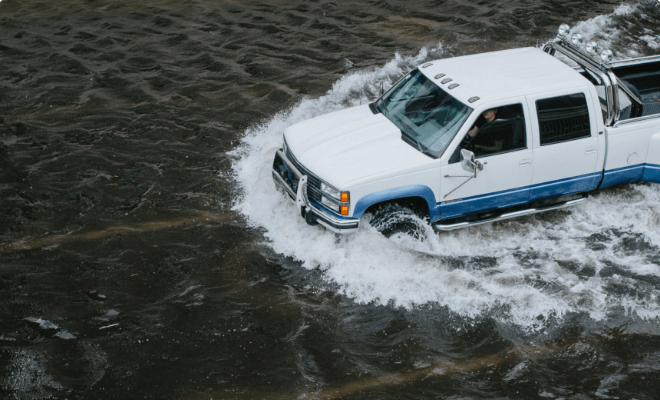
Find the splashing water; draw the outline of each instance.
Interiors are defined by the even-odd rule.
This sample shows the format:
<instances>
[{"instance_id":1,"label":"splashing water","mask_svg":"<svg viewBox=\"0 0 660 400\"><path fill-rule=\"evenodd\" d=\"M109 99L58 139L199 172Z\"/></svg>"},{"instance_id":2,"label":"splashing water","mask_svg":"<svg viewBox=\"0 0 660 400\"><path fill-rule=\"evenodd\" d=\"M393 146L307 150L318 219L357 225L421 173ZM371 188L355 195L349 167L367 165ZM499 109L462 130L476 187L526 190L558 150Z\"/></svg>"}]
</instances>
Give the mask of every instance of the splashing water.
<instances>
[{"instance_id":1,"label":"splashing water","mask_svg":"<svg viewBox=\"0 0 660 400\"><path fill-rule=\"evenodd\" d=\"M609 48L615 52L615 59L623 59L654 54L653 50L660 49L660 3L656 0L646 0L635 4L621 4L611 14L598 16L578 23L572 28L571 33L580 33L588 40L595 40L601 48Z\"/></svg>"},{"instance_id":2,"label":"splashing water","mask_svg":"<svg viewBox=\"0 0 660 400\"><path fill-rule=\"evenodd\" d=\"M362 303L388 304L408 308L425 305L445 307L463 317L474 318L489 316L523 327L536 327L539 320L559 320L568 313L582 313L596 320L608 319L612 313L634 318L657 318L660 314L660 186L637 184L596 192L587 203L567 211L560 211L447 233L438 234L422 221L416 221L417 232L384 237L366 221L357 233L346 236L338 236L320 227L309 227L299 215L293 203L275 190L271 175L271 165L274 153L281 145L284 129L293 124L323 114L367 102L375 97L380 81L393 82L413 67L425 61L451 56L441 45L433 49L422 49L416 56L406 57L396 54L393 60L374 70L351 72L336 82L327 94L317 99L305 99L265 123L248 129L240 147L233 153L235 177L243 191L233 208L246 216L251 225L263 228L269 245L277 252L297 259L308 269L320 267L326 280L338 284L340 292ZM600 37L617 44L623 43L623 32L610 27L617 18L640 17L647 3L634 6L621 5L611 14L579 23L573 30L587 33L599 31Z\"/></svg>"}]
</instances>

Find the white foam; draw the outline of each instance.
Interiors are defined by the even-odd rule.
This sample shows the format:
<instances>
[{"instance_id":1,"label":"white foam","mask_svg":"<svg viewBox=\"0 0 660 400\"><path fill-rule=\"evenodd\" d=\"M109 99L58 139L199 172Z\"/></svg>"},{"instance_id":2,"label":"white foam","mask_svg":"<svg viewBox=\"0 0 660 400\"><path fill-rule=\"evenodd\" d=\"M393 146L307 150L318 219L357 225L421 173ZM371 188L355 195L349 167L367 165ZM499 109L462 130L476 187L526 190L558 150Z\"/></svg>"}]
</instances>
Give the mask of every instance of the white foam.
<instances>
[{"instance_id":1,"label":"white foam","mask_svg":"<svg viewBox=\"0 0 660 400\"><path fill-rule=\"evenodd\" d=\"M653 22L645 24L644 20L648 17L644 12L657 7L656 0L646 0L633 4L622 4L616 7L611 14L597 16L588 20L579 22L573 26L569 35L573 33L581 33L586 41L593 40L597 42L601 48L610 48L614 53L615 59L621 59L649 55L644 53L644 49L640 45L643 41L652 49L660 49L660 31ZM632 20L641 25L648 25L644 29L648 34L640 37L637 30L630 29L630 24L625 20Z\"/></svg>"},{"instance_id":2,"label":"white foam","mask_svg":"<svg viewBox=\"0 0 660 400\"><path fill-rule=\"evenodd\" d=\"M365 102L379 91L379 81L393 82L415 65L444 55L440 47L411 57L397 55L381 68L352 72L341 78L327 94L317 99L305 99L266 122L248 129L239 148L233 152L235 178L244 191L233 208L247 217L249 224L263 229L268 244L277 252L298 259L305 268L322 268L325 279L339 285L339 291L359 302L410 308L421 305L443 307L463 317L474 318L489 315L506 322L531 328L539 327L549 317L560 319L567 313L582 312L597 320L604 320L610 312L623 309L627 315L645 318L657 318L660 314L660 292L638 281L636 275L660 276L660 267L643 252L625 247L627 239L647 241L648 246L660 245L660 188L655 185L635 185L594 195L587 203L573 209L438 235L426 226L418 236L397 235L387 240L366 222L357 233L347 236L338 236L320 227L310 227L300 218L294 205L275 189L271 174L272 159L276 150L281 146L284 129L293 124L319 115ZM624 285L632 290L622 293L609 288L614 285ZM619 15L636 9L621 6L612 14ZM597 275L604 268L619 268L613 274ZM605 239L595 248L589 243L599 240L592 235L602 235ZM606 23L593 18L592 24ZM571 264L584 270L571 270Z\"/></svg>"},{"instance_id":3,"label":"white foam","mask_svg":"<svg viewBox=\"0 0 660 400\"><path fill-rule=\"evenodd\" d=\"M639 39L645 41L650 48L654 49L660 49L660 36L644 35L640 37L639 38Z\"/></svg>"}]
</instances>

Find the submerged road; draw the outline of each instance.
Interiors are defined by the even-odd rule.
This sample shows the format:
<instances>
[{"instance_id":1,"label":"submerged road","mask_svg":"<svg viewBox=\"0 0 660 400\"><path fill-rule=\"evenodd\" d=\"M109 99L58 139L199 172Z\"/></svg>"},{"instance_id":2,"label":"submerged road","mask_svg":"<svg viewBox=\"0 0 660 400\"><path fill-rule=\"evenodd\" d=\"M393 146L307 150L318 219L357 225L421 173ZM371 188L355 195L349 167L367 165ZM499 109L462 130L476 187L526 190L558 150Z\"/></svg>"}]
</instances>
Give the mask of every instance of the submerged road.
<instances>
[{"instance_id":1,"label":"submerged road","mask_svg":"<svg viewBox=\"0 0 660 400\"><path fill-rule=\"evenodd\" d=\"M305 224L273 185L269 167L287 126L327 112L366 103L412 68L428 60L524 46L543 46L563 22L623 58L658 54L660 50L660 6L656 0L621 3L617 1L487 1L471 4L453 1L225 1L3 0L0 8L0 398L123 399L285 399L439 398L444 399L655 399L660 389L660 185L634 184L600 191L579 207L439 235L423 224L408 233L385 238L366 222L359 233L344 238Z\"/></svg>"}]
</instances>

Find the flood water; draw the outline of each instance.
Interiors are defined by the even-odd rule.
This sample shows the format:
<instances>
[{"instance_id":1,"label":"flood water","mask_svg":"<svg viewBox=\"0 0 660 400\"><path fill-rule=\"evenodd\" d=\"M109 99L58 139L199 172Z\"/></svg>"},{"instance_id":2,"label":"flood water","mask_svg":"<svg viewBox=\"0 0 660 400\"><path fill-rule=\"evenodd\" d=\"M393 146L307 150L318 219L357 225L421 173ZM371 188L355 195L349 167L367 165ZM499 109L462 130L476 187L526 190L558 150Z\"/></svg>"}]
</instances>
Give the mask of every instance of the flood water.
<instances>
[{"instance_id":1,"label":"flood water","mask_svg":"<svg viewBox=\"0 0 660 400\"><path fill-rule=\"evenodd\" d=\"M0 398L26 399L422 399L660 399L660 185L631 184L597 192L579 207L442 234L422 225L414 232L385 237L366 222L356 234L339 237L319 227L306 226L290 202L275 190L269 170L286 126L318 115L367 102L416 65L429 60L525 46L542 47L564 22L622 58L660 54L660 3L656 0L633 2L485 0L479 2L378 0L359 2L326 1L98 0L1 0L0 5Z\"/></svg>"}]
</instances>

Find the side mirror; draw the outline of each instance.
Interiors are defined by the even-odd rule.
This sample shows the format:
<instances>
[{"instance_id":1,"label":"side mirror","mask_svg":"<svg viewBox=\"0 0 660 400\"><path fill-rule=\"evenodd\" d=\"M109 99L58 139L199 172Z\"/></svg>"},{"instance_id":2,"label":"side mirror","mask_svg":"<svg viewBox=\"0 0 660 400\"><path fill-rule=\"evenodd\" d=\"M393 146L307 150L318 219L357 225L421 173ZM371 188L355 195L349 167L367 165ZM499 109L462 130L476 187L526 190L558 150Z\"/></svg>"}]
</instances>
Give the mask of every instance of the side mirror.
<instances>
[{"instance_id":1,"label":"side mirror","mask_svg":"<svg viewBox=\"0 0 660 400\"><path fill-rule=\"evenodd\" d=\"M479 161L475 159L474 153L470 151L465 149L461 149L461 167L466 171L473 173L476 179L477 171L483 170L483 164Z\"/></svg>"},{"instance_id":2,"label":"side mirror","mask_svg":"<svg viewBox=\"0 0 660 400\"><path fill-rule=\"evenodd\" d=\"M466 171L471 172L471 173L475 171L474 162L473 164L474 158L474 153L470 151L465 149L461 149L460 153L461 167Z\"/></svg>"}]
</instances>

